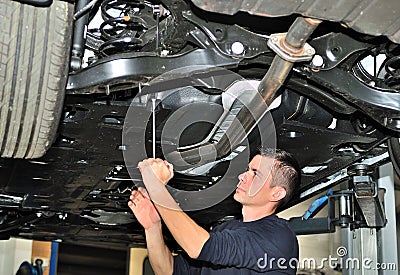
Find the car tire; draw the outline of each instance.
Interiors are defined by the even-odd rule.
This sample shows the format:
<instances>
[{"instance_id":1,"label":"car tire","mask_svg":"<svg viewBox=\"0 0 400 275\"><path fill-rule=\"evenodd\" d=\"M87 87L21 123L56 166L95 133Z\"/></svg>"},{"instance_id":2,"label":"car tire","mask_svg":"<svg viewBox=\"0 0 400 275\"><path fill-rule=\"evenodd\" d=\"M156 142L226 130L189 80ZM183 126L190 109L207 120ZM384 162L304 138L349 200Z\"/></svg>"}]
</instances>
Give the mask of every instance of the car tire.
<instances>
[{"instance_id":1,"label":"car tire","mask_svg":"<svg viewBox=\"0 0 400 275\"><path fill-rule=\"evenodd\" d=\"M36 7L8 0L0 0L0 23L1 27L0 40L0 156L11 158L37 158L43 156L54 140L62 109L69 66L69 61L72 32L72 19L74 8L73 4L62 1L54 1L50 7Z\"/></svg>"}]
</instances>

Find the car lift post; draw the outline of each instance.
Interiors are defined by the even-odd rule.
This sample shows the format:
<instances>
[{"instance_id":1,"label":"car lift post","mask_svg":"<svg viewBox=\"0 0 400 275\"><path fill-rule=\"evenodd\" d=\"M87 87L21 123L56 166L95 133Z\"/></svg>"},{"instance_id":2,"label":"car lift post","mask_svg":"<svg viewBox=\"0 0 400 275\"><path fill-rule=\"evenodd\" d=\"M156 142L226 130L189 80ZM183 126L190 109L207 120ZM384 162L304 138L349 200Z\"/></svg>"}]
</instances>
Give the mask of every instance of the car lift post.
<instances>
[{"instance_id":1,"label":"car lift post","mask_svg":"<svg viewBox=\"0 0 400 275\"><path fill-rule=\"evenodd\" d=\"M341 231L342 239L342 246L348 249L342 259L342 274L348 275L397 274L397 247L396 224L393 169L390 163L386 165L379 167L376 183L372 181L370 172L366 166L353 166L353 170L349 169L348 174L353 177L349 181L354 191L354 197L360 209L366 223L357 227L357 217L354 222L342 227Z\"/></svg>"},{"instance_id":2,"label":"car lift post","mask_svg":"<svg viewBox=\"0 0 400 275\"><path fill-rule=\"evenodd\" d=\"M341 245L333 256L337 258L343 275L369 275L376 274L393 275L398 274L396 223L393 168L390 163L379 167L378 172L374 175L372 170L367 164L357 164L348 168L349 179L347 183L341 185L341 190L329 195L328 204L328 217L318 218L312 218L316 213L307 218L301 217L291 218L290 224L297 235L332 233L336 231L336 227L340 227L341 239ZM378 179L376 183L372 179L373 175Z\"/></svg>"},{"instance_id":3,"label":"car lift post","mask_svg":"<svg viewBox=\"0 0 400 275\"><path fill-rule=\"evenodd\" d=\"M377 194L371 194L369 198L366 191L359 191L355 185L355 196L359 201L360 206L367 223L366 227L356 228L350 231L350 227L342 227L342 245L347 248L347 255L343 258L344 264L342 273L346 275L352 275L385 274L385 275L398 274L396 223L393 169L389 163L380 167L378 171L378 179L375 190L379 190ZM355 178L361 176L353 174L353 182L367 186L368 180L364 182ZM356 259L358 259L359 266L355 266L351 264ZM384 202L381 212L379 202ZM357 193L365 192L360 197ZM370 185L376 184L369 180ZM365 180L368 177L363 176Z\"/></svg>"},{"instance_id":4,"label":"car lift post","mask_svg":"<svg viewBox=\"0 0 400 275\"><path fill-rule=\"evenodd\" d=\"M379 170L378 187L386 189L385 198L385 211L387 219L387 223L385 227L378 231L378 238L381 249L381 256L382 262L387 263L392 263L396 265L395 270L386 270L384 275L398 275L399 268L398 263L398 247L396 220L396 213L395 190L394 177L395 173L392 164L388 163L380 167Z\"/></svg>"}]
</instances>

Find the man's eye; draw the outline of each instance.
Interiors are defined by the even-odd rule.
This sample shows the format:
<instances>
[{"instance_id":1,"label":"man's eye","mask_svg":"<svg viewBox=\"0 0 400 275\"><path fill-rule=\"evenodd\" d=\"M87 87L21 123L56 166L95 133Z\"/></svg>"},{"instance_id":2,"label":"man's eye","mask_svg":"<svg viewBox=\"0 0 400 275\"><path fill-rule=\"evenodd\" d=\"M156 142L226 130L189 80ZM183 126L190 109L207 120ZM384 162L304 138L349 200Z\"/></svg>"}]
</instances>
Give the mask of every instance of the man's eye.
<instances>
[{"instance_id":1,"label":"man's eye","mask_svg":"<svg viewBox=\"0 0 400 275\"><path fill-rule=\"evenodd\" d=\"M254 170L250 168L249 167L247 171L250 172L255 176L257 176L257 172Z\"/></svg>"}]
</instances>

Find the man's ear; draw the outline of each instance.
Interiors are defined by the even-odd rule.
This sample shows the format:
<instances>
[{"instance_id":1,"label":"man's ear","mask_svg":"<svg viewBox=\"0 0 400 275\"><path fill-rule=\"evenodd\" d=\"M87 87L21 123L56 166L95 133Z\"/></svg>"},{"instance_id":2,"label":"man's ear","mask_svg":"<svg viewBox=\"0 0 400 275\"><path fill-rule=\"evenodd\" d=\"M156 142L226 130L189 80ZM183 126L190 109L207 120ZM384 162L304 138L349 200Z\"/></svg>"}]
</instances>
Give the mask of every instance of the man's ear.
<instances>
[{"instance_id":1,"label":"man's ear","mask_svg":"<svg viewBox=\"0 0 400 275\"><path fill-rule=\"evenodd\" d=\"M285 188L278 186L274 186L272 192L272 201L273 201L277 202L281 200L286 196L286 192Z\"/></svg>"}]
</instances>

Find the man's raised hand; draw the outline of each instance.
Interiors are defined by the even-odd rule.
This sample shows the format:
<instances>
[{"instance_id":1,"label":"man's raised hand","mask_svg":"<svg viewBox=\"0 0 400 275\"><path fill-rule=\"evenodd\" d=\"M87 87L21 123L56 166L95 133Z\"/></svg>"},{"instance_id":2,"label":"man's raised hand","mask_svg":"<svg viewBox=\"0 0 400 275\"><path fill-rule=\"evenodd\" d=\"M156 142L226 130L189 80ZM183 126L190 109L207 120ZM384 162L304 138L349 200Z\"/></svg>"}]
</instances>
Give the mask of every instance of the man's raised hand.
<instances>
[{"instance_id":1,"label":"man's raised hand","mask_svg":"<svg viewBox=\"0 0 400 275\"><path fill-rule=\"evenodd\" d=\"M173 166L165 160L150 158L139 162L138 167L142 175L142 177L145 183L148 182L150 183L156 179L160 180L163 184L167 184L170 179L174 176L173 170Z\"/></svg>"},{"instance_id":2,"label":"man's raised hand","mask_svg":"<svg viewBox=\"0 0 400 275\"><path fill-rule=\"evenodd\" d=\"M144 188L140 188L137 190L133 190L130 197L130 202L129 200L128 205L132 211L138 221L145 229L149 229L155 226L160 226L161 220L159 215L147 192Z\"/></svg>"}]
</instances>

